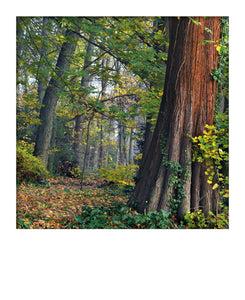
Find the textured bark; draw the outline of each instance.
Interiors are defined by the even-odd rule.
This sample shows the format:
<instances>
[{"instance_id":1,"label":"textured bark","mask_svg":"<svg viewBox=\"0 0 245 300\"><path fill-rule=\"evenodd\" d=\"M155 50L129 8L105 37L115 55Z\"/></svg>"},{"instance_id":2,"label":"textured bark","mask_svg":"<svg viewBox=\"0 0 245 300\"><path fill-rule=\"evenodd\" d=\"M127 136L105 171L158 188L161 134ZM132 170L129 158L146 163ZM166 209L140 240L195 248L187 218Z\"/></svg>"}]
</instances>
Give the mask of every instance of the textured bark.
<instances>
[{"instance_id":1,"label":"textured bark","mask_svg":"<svg viewBox=\"0 0 245 300\"><path fill-rule=\"evenodd\" d=\"M220 19L216 17L196 18L202 25L196 25L188 18L170 18L170 42L164 92L154 133L142 169L141 176L136 184L134 192L129 204L135 207L138 211L167 209L167 205L171 197L176 198L178 193L178 187L169 185L169 179L172 173L172 168L168 165L162 165L163 155L162 151L164 143L164 159L175 164L179 163L183 170L188 170L189 176L183 183L185 194L178 208L178 215L181 220L185 213L192 208L196 210L200 207L200 201L205 213L213 209L214 205L214 193L211 186L207 182L207 177L204 173L205 167L197 163L191 163L191 142L188 135L197 136L202 134L205 124L213 124L216 87L216 82L212 80L210 73L217 65L217 52L213 43L199 44L204 40L213 40L216 44L220 35ZM205 30L205 26L213 31L213 36ZM183 180L185 176L184 171L180 176Z\"/></svg>"},{"instance_id":2,"label":"textured bark","mask_svg":"<svg viewBox=\"0 0 245 300\"><path fill-rule=\"evenodd\" d=\"M144 142L142 156L142 160L141 164L143 165L145 162L146 155L149 149L149 148L151 141L153 133L152 132L152 126L150 122L151 116L149 116L146 118L146 122L145 133Z\"/></svg>"},{"instance_id":3,"label":"textured bark","mask_svg":"<svg viewBox=\"0 0 245 300\"><path fill-rule=\"evenodd\" d=\"M38 128L35 147L34 154L36 156L40 156L45 166L47 166L49 151L51 136L52 134L53 122L55 114L58 97L58 93L62 88L62 78L65 74L65 71L70 68L70 62L69 58L74 54L76 46L76 34L67 30L66 35L74 41L69 42L65 42L62 46L57 62L56 67L56 75L52 77L45 92L43 100L43 107L41 108L40 115L41 124Z\"/></svg>"}]
</instances>

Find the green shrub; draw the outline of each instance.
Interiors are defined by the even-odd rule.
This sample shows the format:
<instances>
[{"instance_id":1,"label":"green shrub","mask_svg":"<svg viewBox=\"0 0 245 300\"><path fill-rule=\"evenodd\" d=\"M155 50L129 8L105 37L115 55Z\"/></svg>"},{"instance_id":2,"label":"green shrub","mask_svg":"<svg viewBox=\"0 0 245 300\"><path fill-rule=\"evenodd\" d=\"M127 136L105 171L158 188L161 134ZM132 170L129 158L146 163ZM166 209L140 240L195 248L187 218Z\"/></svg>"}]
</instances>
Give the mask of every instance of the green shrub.
<instances>
[{"instance_id":1,"label":"green shrub","mask_svg":"<svg viewBox=\"0 0 245 300\"><path fill-rule=\"evenodd\" d=\"M122 191L125 195L129 196L132 195L132 194L134 190L134 186L130 185L126 185L122 186Z\"/></svg>"},{"instance_id":2,"label":"green shrub","mask_svg":"<svg viewBox=\"0 0 245 300\"><path fill-rule=\"evenodd\" d=\"M134 178L136 174L136 169L137 171L138 167L139 166L130 164L128 166L118 165L116 169L105 169L103 168L99 169L99 171L101 175L101 177L109 181L112 181L120 185L127 185L134 186Z\"/></svg>"},{"instance_id":3,"label":"green shrub","mask_svg":"<svg viewBox=\"0 0 245 300\"><path fill-rule=\"evenodd\" d=\"M175 228L175 226L169 218L169 213L163 210L159 212L150 212L146 214L139 214L121 202L116 202L112 205L102 206L102 205L92 208L88 206L83 207L82 213L78 215L74 218L74 223L70 222L66 225L70 228L93 229L104 229L108 228L119 229L160 229Z\"/></svg>"},{"instance_id":4,"label":"green shrub","mask_svg":"<svg viewBox=\"0 0 245 300\"><path fill-rule=\"evenodd\" d=\"M207 167L205 173L207 176L207 182L212 185L213 189L218 188L222 200L229 198L229 182L228 175L229 153L229 124L228 111L225 113L218 113L216 117L216 125L206 125L202 136L194 137L192 138L193 148L193 161L197 161L201 163L205 162Z\"/></svg>"},{"instance_id":5,"label":"green shrub","mask_svg":"<svg viewBox=\"0 0 245 300\"><path fill-rule=\"evenodd\" d=\"M206 229L213 229L211 228L218 229L228 229L229 227L228 211L228 207L225 207L223 212L220 214L216 215L210 211L208 217L205 217L201 209L197 212L188 212L184 217L187 228Z\"/></svg>"},{"instance_id":6,"label":"green shrub","mask_svg":"<svg viewBox=\"0 0 245 300\"><path fill-rule=\"evenodd\" d=\"M23 181L32 182L39 182L44 179L48 176L48 173L45 168L43 164L39 158L33 156L33 144L29 144L24 141L21 141L17 143L17 155L16 159L17 175L17 182L19 183Z\"/></svg>"}]
</instances>

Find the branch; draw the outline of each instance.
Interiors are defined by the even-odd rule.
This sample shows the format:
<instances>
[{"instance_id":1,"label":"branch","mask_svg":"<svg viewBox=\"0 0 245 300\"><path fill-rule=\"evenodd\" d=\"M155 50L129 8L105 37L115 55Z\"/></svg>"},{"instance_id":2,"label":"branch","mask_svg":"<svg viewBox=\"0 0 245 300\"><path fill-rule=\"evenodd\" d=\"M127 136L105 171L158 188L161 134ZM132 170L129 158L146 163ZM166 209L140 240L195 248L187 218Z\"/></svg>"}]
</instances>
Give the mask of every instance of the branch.
<instances>
[{"instance_id":1,"label":"branch","mask_svg":"<svg viewBox=\"0 0 245 300\"><path fill-rule=\"evenodd\" d=\"M116 98L125 97L129 97L133 96L137 97L137 95L135 94L123 94L125 95L120 95L110 98L102 100L100 101L103 102L104 102L116 99Z\"/></svg>"},{"instance_id":2,"label":"branch","mask_svg":"<svg viewBox=\"0 0 245 300\"><path fill-rule=\"evenodd\" d=\"M106 49L101 43L97 43L93 41L91 41L83 35L76 31L72 30L71 31L76 34L80 37L88 42L89 42L100 49L101 49L106 52L105 54L107 53L111 55L113 57L119 61L123 64L127 65L128 63L128 61L126 61L112 53L110 49Z\"/></svg>"}]
</instances>

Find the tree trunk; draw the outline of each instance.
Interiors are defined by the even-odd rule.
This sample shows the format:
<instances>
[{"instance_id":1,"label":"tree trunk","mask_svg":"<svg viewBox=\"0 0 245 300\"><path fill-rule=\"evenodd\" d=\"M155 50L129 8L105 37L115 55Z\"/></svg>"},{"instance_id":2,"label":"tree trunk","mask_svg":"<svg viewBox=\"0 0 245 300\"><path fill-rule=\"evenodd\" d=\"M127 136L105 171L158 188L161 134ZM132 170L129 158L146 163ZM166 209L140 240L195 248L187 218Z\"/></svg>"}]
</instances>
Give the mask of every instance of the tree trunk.
<instances>
[{"instance_id":1,"label":"tree trunk","mask_svg":"<svg viewBox=\"0 0 245 300\"><path fill-rule=\"evenodd\" d=\"M205 40L213 40L216 44L220 35L220 21L218 17L196 18L202 25L196 25L190 18L170 18L170 42L164 92L154 133L143 165L141 174L129 203L139 211L168 209L169 205L178 210L178 218L182 219L188 210L200 208L200 201L205 214L214 208L217 196L208 183L204 165L196 162L191 163L191 141L188 135L197 136L202 134L205 124L213 124L216 87L216 82L212 80L210 73L217 65L217 53L214 43L199 43ZM212 29L212 36L205 28Z\"/></svg>"},{"instance_id":2,"label":"tree trunk","mask_svg":"<svg viewBox=\"0 0 245 300\"><path fill-rule=\"evenodd\" d=\"M75 117L74 142L75 163L76 168L80 168L81 171L83 168L82 147L82 137L83 129L84 115L79 115ZM91 59L94 47L89 41L86 48L86 52L83 69L84 71L86 68L89 74L89 67L88 67L91 61ZM83 76L81 81L81 85L84 90L86 95L86 90L89 86L90 80L90 74L87 75L89 76ZM84 99L80 99L80 101L82 104L86 97L84 95ZM90 36L90 41L92 41L92 39Z\"/></svg>"},{"instance_id":3,"label":"tree trunk","mask_svg":"<svg viewBox=\"0 0 245 300\"><path fill-rule=\"evenodd\" d=\"M103 131L103 116L101 116L100 125L99 124L100 129L99 138L99 149L98 166L99 168L103 168L104 166L104 149L103 142L104 144L103 138L104 140Z\"/></svg>"},{"instance_id":4,"label":"tree trunk","mask_svg":"<svg viewBox=\"0 0 245 300\"><path fill-rule=\"evenodd\" d=\"M97 170L98 169L98 165L99 151L99 144L97 143L95 143L94 148L93 164L93 171Z\"/></svg>"},{"instance_id":5,"label":"tree trunk","mask_svg":"<svg viewBox=\"0 0 245 300\"><path fill-rule=\"evenodd\" d=\"M80 168L81 171L83 167L83 157L82 153L85 151L83 151L82 142L82 137L83 131L84 115L77 115L76 117L75 115L75 120L74 137L73 144L74 148L75 160L75 166L76 168Z\"/></svg>"},{"instance_id":6,"label":"tree trunk","mask_svg":"<svg viewBox=\"0 0 245 300\"><path fill-rule=\"evenodd\" d=\"M48 158L48 161L47 168L50 173L53 174L55 173L54 165L55 157L55 152L53 151L51 151L55 148L56 144L56 140L57 124L57 118L54 118L53 128L52 133L50 144L51 153Z\"/></svg>"},{"instance_id":7,"label":"tree trunk","mask_svg":"<svg viewBox=\"0 0 245 300\"><path fill-rule=\"evenodd\" d=\"M121 165L126 166L127 164L126 144L125 137L125 126L122 121L119 121L118 124L118 165Z\"/></svg>"},{"instance_id":8,"label":"tree trunk","mask_svg":"<svg viewBox=\"0 0 245 300\"><path fill-rule=\"evenodd\" d=\"M49 21L49 17L43 17L43 23L42 34L42 38L44 39L42 47L40 51L40 64L38 72L38 79L37 77L38 83L38 95L39 103L43 104L42 103L44 95L48 80L49 74L50 73L46 70L45 69L45 61L43 61L43 57L45 57L47 52L47 42L48 32L47 25Z\"/></svg>"},{"instance_id":9,"label":"tree trunk","mask_svg":"<svg viewBox=\"0 0 245 300\"><path fill-rule=\"evenodd\" d=\"M107 143L105 149L105 155L104 168L108 168L109 160L109 154L111 146L110 142L111 140L111 139L112 123L110 119L109 121L106 140Z\"/></svg>"},{"instance_id":10,"label":"tree trunk","mask_svg":"<svg viewBox=\"0 0 245 300\"><path fill-rule=\"evenodd\" d=\"M70 68L70 62L69 58L74 54L76 46L75 37L76 39L76 34L68 30L67 29L66 35L73 40L70 42L66 42L62 45L60 53L57 61L56 68L56 75L52 77L45 92L43 100L43 107L41 108L40 115L41 124L38 128L34 153L35 156L40 156L45 166L47 166L49 151L51 136L52 134L53 122L55 114L58 97L58 93L62 88L62 78L65 74L65 71Z\"/></svg>"},{"instance_id":11,"label":"tree trunk","mask_svg":"<svg viewBox=\"0 0 245 300\"><path fill-rule=\"evenodd\" d=\"M85 154L84 152L83 165L81 179L80 183L81 185L81 191L83 188L83 183L85 170L87 157L88 157L89 145L90 130L90 126L93 119L94 113L92 113L92 114L88 120L87 130L86 137Z\"/></svg>"},{"instance_id":12,"label":"tree trunk","mask_svg":"<svg viewBox=\"0 0 245 300\"><path fill-rule=\"evenodd\" d=\"M128 162L129 164L133 164L133 155L134 143L134 139L133 134L134 136L134 131L132 127L130 131L129 142L128 158Z\"/></svg>"}]
</instances>

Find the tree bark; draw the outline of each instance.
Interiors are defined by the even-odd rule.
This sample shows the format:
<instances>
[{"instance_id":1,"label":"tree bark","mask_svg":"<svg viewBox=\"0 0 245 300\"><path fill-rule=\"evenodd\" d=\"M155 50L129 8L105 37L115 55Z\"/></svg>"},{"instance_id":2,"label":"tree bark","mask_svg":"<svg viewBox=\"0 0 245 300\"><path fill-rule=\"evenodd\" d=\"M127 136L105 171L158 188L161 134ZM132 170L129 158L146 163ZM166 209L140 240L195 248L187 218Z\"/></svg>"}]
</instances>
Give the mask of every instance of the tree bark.
<instances>
[{"instance_id":1,"label":"tree bark","mask_svg":"<svg viewBox=\"0 0 245 300\"><path fill-rule=\"evenodd\" d=\"M75 161L75 166L76 168L80 168L81 171L83 167L83 151L84 153L82 142L82 137L84 130L83 126L84 122L84 115L77 115L76 117L75 115L75 119L74 138L73 143L74 147Z\"/></svg>"},{"instance_id":2,"label":"tree bark","mask_svg":"<svg viewBox=\"0 0 245 300\"><path fill-rule=\"evenodd\" d=\"M191 163L191 141L188 135L197 136L202 134L205 124L213 124L216 89L216 82L212 80L210 74L217 65L217 52L214 45L219 41L220 31L220 21L218 17L202 17L194 18L202 24L197 26L190 18L170 18L170 42L164 92L154 133L140 175L129 204L142 213L146 210L152 210L168 209L169 203L175 199L181 199L178 208L178 218L182 219L189 209L199 209L201 201L205 214L214 208L214 198L218 196L208 183L204 165L199 163ZM214 43L200 43L204 40L213 40ZM205 28L212 29L212 36ZM177 182L170 185L171 178ZM176 166L179 166L179 171L175 173Z\"/></svg>"},{"instance_id":3,"label":"tree bark","mask_svg":"<svg viewBox=\"0 0 245 300\"><path fill-rule=\"evenodd\" d=\"M43 99L48 80L49 74L50 73L46 70L45 69L45 62L43 61L43 57L45 57L47 52L47 42L48 32L47 25L49 21L49 17L43 17L43 23L42 34L42 38L44 39L42 47L40 51L40 63L38 73L38 79L37 77L38 83L38 95L39 103L43 104L42 103Z\"/></svg>"},{"instance_id":4,"label":"tree bark","mask_svg":"<svg viewBox=\"0 0 245 300\"><path fill-rule=\"evenodd\" d=\"M56 75L52 77L45 92L43 100L43 107L41 108L40 115L41 124L38 128L35 147L34 154L36 156L40 156L45 166L47 166L51 136L52 134L53 122L55 114L58 97L58 93L62 88L62 78L65 74L65 71L70 68L70 62L69 58L74 54L76 46L76 34L68 30L67 29L66 36L73 40L68 42L63 43L56 65Z\"/></svg>"},{"instance_id":5,"label":"tree bark","mask_svg":"<svg viewBox=\"0 0 245 300\"><path fill-rule=\"evenodd\" d=\"M83 165L81 178L80 182L81 186L81 191L83 188L83 184L84 176L86 165L86 161L88 156L89 146L90 127L91 123L93 119L94 113L92 113L92 114L88 120L87 130L86 137L86 143L84 156L83 161Z\"/></svg>"},{"instance_id":6,"label":"tree bark","mask_svg":"<svg viewBox=\"0 0 245 300\"><path fill-rule=\"evenodd\" d=\"M84 115L77 115L75 118L74 140L74 144L75 162L75 166L81 170L83 169L83 164L82 151L83 153L82 146L82 137L83 129ZM92 41L92 37L90 37L89 41L86 48L86 54L85 56L83 70L87 70L88 72L89 73L89 67L88 67L91 62L92 55L94 47L91 42ZM90 81L91 77L90 74L86 75L88 76L83 76L81 80L81 86L84 90L86 95L86 90L89 86ZM79 99L82 104L83 102L86 97L84 95L84 99Z\"/></svg>"},{"instance_id":7,"label":"tree bark","mask_svg":"<svg viewBox=\"0 0 245 300\"><path fill-rule=\"evenodd\" d=\"M130 131L129 142L128 158L128 164L133 164L134 145L134 136L133 138L134 133L134 129L132 127Z\"/></svg>"},{"instance_id":8,"label":"tree bark","mask_svg":"<svg viewBox=\"0 0 245 300\"><path fill-rule=\"evenodd\" d=\"M98 162L98 166L99 168L103 168L104 166L104 148L103 144L104 142L103 125L103 117L102 115L99 123L100 130L99 135L99 149Z\"/></svg>"}]
</instances>

